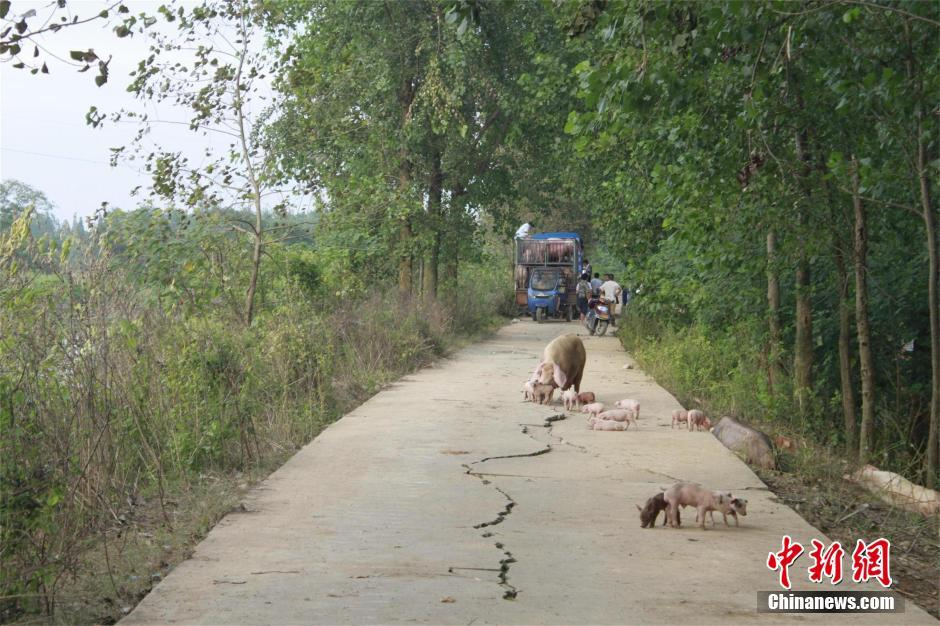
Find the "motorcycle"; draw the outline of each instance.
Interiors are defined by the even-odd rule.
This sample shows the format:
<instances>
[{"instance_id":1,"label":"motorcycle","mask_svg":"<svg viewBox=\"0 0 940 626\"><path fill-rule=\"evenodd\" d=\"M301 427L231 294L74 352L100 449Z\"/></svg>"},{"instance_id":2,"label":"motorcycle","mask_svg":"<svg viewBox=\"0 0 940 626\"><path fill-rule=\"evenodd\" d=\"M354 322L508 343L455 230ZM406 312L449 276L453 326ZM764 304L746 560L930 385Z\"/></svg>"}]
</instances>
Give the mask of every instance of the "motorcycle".
<instances>
[{"instance_id":1,"label":"motorcycle","mask_svg":"<svg viewBox=\"0 0 940 626\"><path fill-rule=\"evenodd\" d=\"M607 300L601 297L592 297L588 303L589 310L584 321L586 327L590 335L596 335L601 336L605 335L608 329L611 317L610 304Z\"/></svg>"}]
</instances>

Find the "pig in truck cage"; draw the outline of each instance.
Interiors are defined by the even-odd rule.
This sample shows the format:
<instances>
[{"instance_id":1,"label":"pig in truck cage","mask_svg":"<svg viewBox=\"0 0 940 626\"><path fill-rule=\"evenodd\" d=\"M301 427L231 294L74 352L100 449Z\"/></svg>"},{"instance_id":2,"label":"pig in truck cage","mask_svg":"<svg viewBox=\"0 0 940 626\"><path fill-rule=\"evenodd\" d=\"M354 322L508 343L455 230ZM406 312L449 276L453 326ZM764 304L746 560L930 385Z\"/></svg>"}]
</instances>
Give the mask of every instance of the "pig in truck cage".
<instances>
[{"instance_id":1,"label":"pig in truck cage","mask_svg":"<svg viewBox=\"0 0 940 626\"><path fill-rule=\"evenodd\" d=\"M514 276L517 306L526 308L534 320L541 321L547 317L563 316L570 321L577 316L577 304L576 285L582 269L583 245L580 235L570 232L540 233L515 240L515 267Z\"/></svg>"}]
</instances>

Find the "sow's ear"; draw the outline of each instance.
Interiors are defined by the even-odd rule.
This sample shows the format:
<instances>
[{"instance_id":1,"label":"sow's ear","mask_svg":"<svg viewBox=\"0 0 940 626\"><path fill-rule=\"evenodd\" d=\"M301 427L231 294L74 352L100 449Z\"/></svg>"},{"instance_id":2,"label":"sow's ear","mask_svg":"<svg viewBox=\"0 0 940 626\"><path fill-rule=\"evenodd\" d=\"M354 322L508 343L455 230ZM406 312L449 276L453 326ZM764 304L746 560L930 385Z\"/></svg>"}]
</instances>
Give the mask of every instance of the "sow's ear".
<instances>
[{"instance_id":1,"label":"sow's ear","mask_svg":"<svg viewBox=\"0 0 940 626\"><path fill-rule=\"evenodd\" d=\"M566 385L567 379L566 375L557 363L555 363L553 369L554 372L553 377L556 384L559 388L564 388Z\"/></svg>"}]
</instances>

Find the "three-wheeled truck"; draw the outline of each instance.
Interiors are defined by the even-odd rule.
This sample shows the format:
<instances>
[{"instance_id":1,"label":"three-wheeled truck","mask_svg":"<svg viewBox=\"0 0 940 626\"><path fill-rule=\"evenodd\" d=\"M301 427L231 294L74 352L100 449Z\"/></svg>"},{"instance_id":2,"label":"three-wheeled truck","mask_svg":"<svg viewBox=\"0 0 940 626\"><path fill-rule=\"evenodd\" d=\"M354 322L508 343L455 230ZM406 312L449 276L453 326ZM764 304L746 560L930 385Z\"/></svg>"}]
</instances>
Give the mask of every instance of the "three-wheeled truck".
<instances>
[{"instance_id":1,"label":"three-wheeled truck","mask_svg":"<svg viewBox=\"0 0 940 626\"><path fill-rule=\"evenodd\" d=\"M534 321L541 322L548 318L564 317L569 322L578 315L577 306L576 284L582 270L583 244L579 234L570 232L539 233L539 234L515 240L515 271L514 275L517 305L524 308Z\"/></svg>"}]
</instances>

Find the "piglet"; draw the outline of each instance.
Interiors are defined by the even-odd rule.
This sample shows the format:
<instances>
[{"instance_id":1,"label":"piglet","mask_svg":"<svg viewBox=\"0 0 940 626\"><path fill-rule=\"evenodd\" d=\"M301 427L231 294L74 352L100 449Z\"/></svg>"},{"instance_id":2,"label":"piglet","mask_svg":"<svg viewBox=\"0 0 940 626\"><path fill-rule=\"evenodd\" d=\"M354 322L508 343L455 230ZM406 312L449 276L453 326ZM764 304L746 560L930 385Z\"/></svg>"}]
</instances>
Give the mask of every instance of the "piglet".
<instances>
[{"instance_id":1,"label":"piglet","mask_svg":"<svg viewBox=\"0 0 940 626\"><path fill-rule=\"evenodd\" d=\"M735 522L737 528L739 525L738 515L747 516L747 500L742 498L732 498L730 502L730 508L726 513L722 511L725 524L729 526L727 519L727 515L731 515ZM715 525L713 511L709 511L713 527Z\"/></svg>"},{"instance_id":2,"label":"piglet","mask_svg":"<svg viewBox=\"0 0 940 626\"><path fill-rule=\"evenodd\" d=\"M604 419L592 418L592 429L596 431L622 431L627 429L627 423Z\"/></svg>"},{"instance_id":3,"label":"piglet","mask_svg":"<svg viewBox=\"0 0 940 626\"><path fill-rule=\"evenodd\" d=\"M535 386L532 380L525 382L523 386L524 401L535 401Z\"/></svg>"},{"instance_id":4,"label":"piglet","mask_svg":"<svg viewBox=\"0 0 940 626\"><path fill-rule=\"evenodd\" d=\"M573 387L563 392L562 395L563 402L566 410L572 410L578 408L578 394Z\"/></svg>"},{"instance_id":5,"label":"piglet","mask_svg":"<svg viewBox=\"0 0 940 626\"><path fill-rule=\"evenodd\" d=\"M631 410L634 412L637 419L639 418L640 409L640 405L639 401L632 399L621 399L623 400L618 400L615 404L616 407L623 409Z\"/></svg>"},{"instance_id":6,"label":"piglet","mask_svg":"<svg viewBox=\"0 0 940 626\"><path fill-rule=\"evenodd\" d=\"M688 422L688 411L684 409L677 409L672 412L672 428L675 428L677 424L686 423Z\"/></svg>"},{"instance_id":7,"label":"piglet","mask_svg":"<svg viewBox=\"0 0 940 626\"><path fill-rule=\"evenodd\" d=\"M674 484L665 491L664 498L668 506L667 516L671 527L678 527L678 515L679 507L692 506L696 508L696 521L704 531L705 527L705 514L710 511L718 511L726 515L730 512L733 497L730 493L707 490L700 485L693 483L678 482Z\"/></svg>"},{"instance_id":8,"label":"piglet","mask_svg":"<svg viewBox=\"0 0 940 626\"><path fill-rule=\"evenodd\" d=\"M708 430L711 426L711 422L702 411L693 409L688 412L688 428L690 431L695 430Z\"/></svg>"},{"instance_id":9,"label":"piglet","mask_svg":"<svg viewBox=\"0 0 940 626\"><path fill-rule=\"evenodd\" d=\"M584 405L581 410L584 413L588 413L595 416L604 411L604 403L595 402Z\"/></svg>"},{"instance_id":10,"label":"piglet","mask_svg":"<svg viewBox=\"0 0 940 626\"><path fill-rule=\"evenodd\" d=\"M636 416L634 412L626 409L610 409L612 410L605 411L597 415L597 419L605 419L625 423L625 428L627 428L631 423L636 424Z\"/></svg>"},{"instance_id":11,"label":"piglet","mask_svg":"<svg viewBox=\"0 0 940 626\"><path fill-rule=\"evenodd\" d=\"M534 387L536 402L540 404L551 404L555 388L552 384L547 384L535 383Z\"/></svg>"},{"instance_id":12,"label":"piglet","mask_svg":"<svg viewBox=\"0 0 940 626\"><path fill-rule=\"evenodd\" d=\"M667 508L667 504L664 498L664 493L661 492L647 499L643 509L639 505L635 505L640 512L641 528L654 528L658 516L660 512L664 512L663 519L664 517L663 526L667 524L667 516L665 512ZM677 516L681 526L681 517L677 512Z\"/></svg>"},{"instance_id":13,"label":"piglet","mask_svg":"<svg viewBox=\"0 0 940 626\"><path fill-rule=\"evenodd\" d=\"M582 392L578 394L578 401L581 405L595 402L596 398L594 392Z\"/></svg>"}]
</instances>

